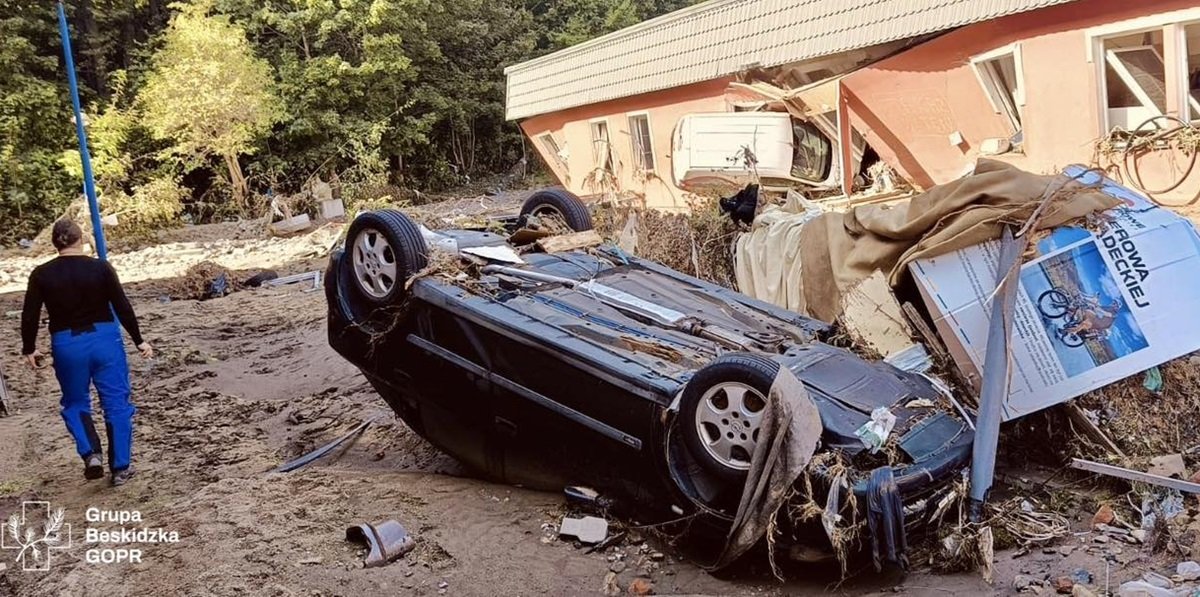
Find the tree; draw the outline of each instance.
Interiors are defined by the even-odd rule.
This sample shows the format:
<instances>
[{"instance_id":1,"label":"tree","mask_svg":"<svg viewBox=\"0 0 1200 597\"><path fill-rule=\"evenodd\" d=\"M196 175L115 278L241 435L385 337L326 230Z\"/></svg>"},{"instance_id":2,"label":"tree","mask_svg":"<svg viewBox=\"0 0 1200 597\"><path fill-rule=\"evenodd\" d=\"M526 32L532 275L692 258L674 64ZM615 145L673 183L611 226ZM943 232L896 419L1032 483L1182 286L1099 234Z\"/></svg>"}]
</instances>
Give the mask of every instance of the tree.
<instances>
[{"instance_id":1,"label":"tree","mask_svg":"<svg viewBox=\"0 0 1200 597\"><path fill-rule=\"evenodd\" d=\"M0 0L0 242L7 243L23 237L31 237L46 223L56 217L81 187L72 184L71 178L60 162L61 152L73 144L71 115L57 53L58 37L53 9L44 3L27 0Z\"/></svg>"},{"instance_id":2,"label":"tree","mask_svg":"<svg viewBox=\"0 0 1200 597\"><path fill-rule=\"evenodd\" d=\"M226 15L209 15L206 2L176 5L180 11L172 20L164 35L163 44L152 60L153 67L139 96L146 124L155 137L172 142L170 153L188 163L200 165L213 158L222 159L227 170L234 198L240 206L245 206L248 187L239 159L241 155L254 153L257 143L283 115L275 93L271 65L255 56L242 28L231 23Z\"/></svg>"}]
</instances>

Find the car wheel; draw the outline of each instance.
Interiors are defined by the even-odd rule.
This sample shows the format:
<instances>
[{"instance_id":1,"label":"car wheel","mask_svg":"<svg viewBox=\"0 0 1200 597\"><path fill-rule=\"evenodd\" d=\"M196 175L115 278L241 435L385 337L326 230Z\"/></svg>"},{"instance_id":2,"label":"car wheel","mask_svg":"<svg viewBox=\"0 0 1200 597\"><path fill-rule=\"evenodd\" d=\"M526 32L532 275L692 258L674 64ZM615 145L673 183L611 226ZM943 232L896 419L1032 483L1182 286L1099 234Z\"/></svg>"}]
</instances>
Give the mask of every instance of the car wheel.
<instances>
[{"instance_id":1,"label":"car wheel","mask_svg":"<svg viewBox=\"0 0 1200 597\"><path fill-rule=\"evenodd\" d=\"M686 385L681 398L680 425L685 445L694 458L707 470L721 479L733 482L743 482L748 473L767 403L768 392L779 370L779 363L763 356L750 353L731 353L722 356L698 371Z\"/></svg>"},{"instance_id":2,"label":"car wheel","mask_svg":"<svg viewBox=\"0 0 1200 597\"><path fill-rule=\"evenodd\" d=\"M363 213L356 217L348 232L345 253L347 260L345 266L352 275L354 294L371 306L380 307L398 303L403 300L408 279L427 265L427 248L418 227L401 212L394 210L382 210Z\"/></svg>"},{"instance_id":3,"label":"car wheel","mask_svg":"<svg viewBox=\"0 0 1200 597\"><path fill-rule=\"evenodd\" d=\"M562 219L573 231L580 232L593 229L593 223L587 206L574 194L562 189L547 189L536 192L525 201L520 212L520 219L522 223L530 216L556 215Z\"/></svg>"}]
</instances>

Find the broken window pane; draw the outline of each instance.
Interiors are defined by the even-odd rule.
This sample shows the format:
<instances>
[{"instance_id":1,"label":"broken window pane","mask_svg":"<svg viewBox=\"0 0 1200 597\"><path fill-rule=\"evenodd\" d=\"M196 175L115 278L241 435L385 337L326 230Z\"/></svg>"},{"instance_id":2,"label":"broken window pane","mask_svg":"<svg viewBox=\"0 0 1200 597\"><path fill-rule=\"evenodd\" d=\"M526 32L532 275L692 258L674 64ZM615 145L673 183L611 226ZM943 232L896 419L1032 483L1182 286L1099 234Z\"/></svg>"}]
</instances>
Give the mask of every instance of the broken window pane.
<instances>
[{"instance_id":1,"label":"broken window pane","mask_svg":"<svg viewBox=\"0 0 1200 597\"><path fill-rule=\"evenodd\" d=\"M596 121L591 123L592 138L594 163L596 168L612 172L612 160L608 129L606 121Z\"/></svg>"},{"instance_id":2,"label":"broken window pane","mask_svg":"<svg viewBox=\"0 0 1200 597\"><path fill-rule=\"evenodd\" d=\"M996 110L1008 118L1015 132L1020 132L1022 128L1019 106L1021 102L1023 84L1019 76L1016 51L974 63L979 79Z\"/></svg>"},{"instance_id":3,"label":"broken window pane","mask_svg":"<svg viewBox=\"0 0 1200 597\"><path fill-rule=\"evenodd\" d=\"M648 114L631 115L628 120L632 146L632 152L636 168L642 171L652 171L655 167L655 163L651 140L651 135Z\"/></svg>"},{"instance_id":4,"label":"broken window pane","mask_svg":"<svg viewBox=\"0 0 1200 597\"><path fill-rule=\"evenodd\" d=\"M1200 120L1200 23L1185 26L1187 65L1187 79L1185 83L1187 88L1187 101L1189 106L1190 120L1195 121Z\"/></svg>"},{"instance_id":5,"label":"broken window pane","mask_svg":"<svg viewBox=\"0 0 1200 597\"><path fill-rule=\"evenodd\" d=\"M542 144L545 151L551 159L564 169L566 169L566 162L564 154L559 145L551 133L545 133L540 135L539 139Z\"/></svg>"},{"instance_id":6,"label":"broken window pane","mask_svg":"<svg viewBox=\"0 0 1200 597\"><path fill-rule=\"evenodd\" d=\"M1106 106L1109 129L1119 127L1126 130L1133 130L1155 117L1166 113L1166 70L1163 58L1163 38L1161 29L1105 39L1103 43L1105 71Z\"/></svg>"}]
</instances>

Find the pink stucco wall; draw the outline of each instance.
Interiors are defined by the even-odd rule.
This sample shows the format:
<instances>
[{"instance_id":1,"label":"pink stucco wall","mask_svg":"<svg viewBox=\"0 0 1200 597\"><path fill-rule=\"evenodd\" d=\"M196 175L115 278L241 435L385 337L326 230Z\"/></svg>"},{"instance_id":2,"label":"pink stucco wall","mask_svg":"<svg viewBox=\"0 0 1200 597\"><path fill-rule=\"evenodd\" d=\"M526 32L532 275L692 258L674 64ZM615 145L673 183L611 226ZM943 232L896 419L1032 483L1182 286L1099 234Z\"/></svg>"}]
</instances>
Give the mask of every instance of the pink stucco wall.
<instances>
[{"instance_id":1,"label":"pink stucco wall","mask_svg":"<svg viewBox=\"0 0 1200 597\"><path fill-rule=\"evenodd\" d=\"M1024 75L1025 103L1021 108L1025 154L1007 154L1000 157L1030 171L1049 173L1071 163L1094 164L1095 141L1103 132L1097 65L1089 60L1090 43L1088 29L1147 16L1194 8L1195 0L1082 0L1072 3L999 19L957 30L849 75L843 80L846 99L855 126L888 163L917 185L925 187L957 178L979 157L979 145L985 138L1008 137L1014 132L1007 118L995 112L970 65L971 57L1014 43L1020 43ZM1141 169L1146 188L1161 187L1178 174L1180 157L1166 152L1143 159ZM1160 198L1175 200L1189 199L1200 192L1200 167L1181 188ZM1180 83L1171 67L1176 48L1169 42L1164 49L1169 88ZM957 130L965 142L954 146L949 137ZM1174 95L1168 99L1168 112L1180 108ZM1096 165L1109 166L1109 160L1100 159Z\"/></svg>"},{"instance_id":2,"label":"pink stucco wall","mask_svg":"<svg viewBox=\"0 0 1200 597\"><path fill-rule=\"evenodd\" d=\"M630 192L643 196L646 206L665 209L687 209L689 195L675 185L672 179L670 158L673 132L679 119L689 113L726 111L725 90L731 79L724 78L715 80L534 117L522 122L521 127L536 149L564 186L579 195L595 194L602 191L584 183L593 167L592 146L590 123L597 119L606 119L615 160L615 175L619 192ZM648 113L656 168L650 173L635 172L628 117L632 113ZM562 169L554 158L545 154L545 149L538 141L538 136L550 131L561 145L564 141L570 156L566 170Z\"/></svg>"}]
</instances>

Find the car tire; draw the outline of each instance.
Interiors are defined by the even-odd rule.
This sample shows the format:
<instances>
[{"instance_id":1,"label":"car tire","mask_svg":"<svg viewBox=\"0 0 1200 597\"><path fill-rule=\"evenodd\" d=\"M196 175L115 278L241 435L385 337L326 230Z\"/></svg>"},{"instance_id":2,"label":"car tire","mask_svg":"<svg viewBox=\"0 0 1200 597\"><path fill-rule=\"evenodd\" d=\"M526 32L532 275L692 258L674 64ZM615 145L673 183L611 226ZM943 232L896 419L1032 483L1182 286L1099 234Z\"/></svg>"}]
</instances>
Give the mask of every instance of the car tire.
<instances>
[{"instance_id":1,"label":"car tire","mask_svg":"<svg viewBox=\"0 0 1200 597\"><path fill-rule=\"evenodd\" d=\"M587 206L581 199L572 193L563 189L545 189L535 193L526 200L522 206L520 213L520 220L523 224L530 215L536 216L546 213L558 214L571 229L577 232L581 232L593 229L593 223Z\"/></svg>"},{"instance_id":2,"label":"car tire","mask_svg":"<svg viewBox=\"0 0 1200 597\"><path fill-rule=\"evenodd\" d=\"M685 445L692 457L711 474L727 482L742 482L746 479L769 391L781 364L764 356L751 353L730 353L720 357L698 371L685 386L681 398L679 423Z\"/></svg>"},{"instance_id":3,"label":"car tire","mask_svg":"<svg viewBox=\"0 0 1200 597\"><path fill-rule=\"evenodd\" d=\"M355 218L347 233L343 266L349 273L353 298L375 308L401 303L405 299L407 283L412 276L427 266L428 249L417 225L398 210L380 210L362 213Z\"/></svg>"}]
</instances>

